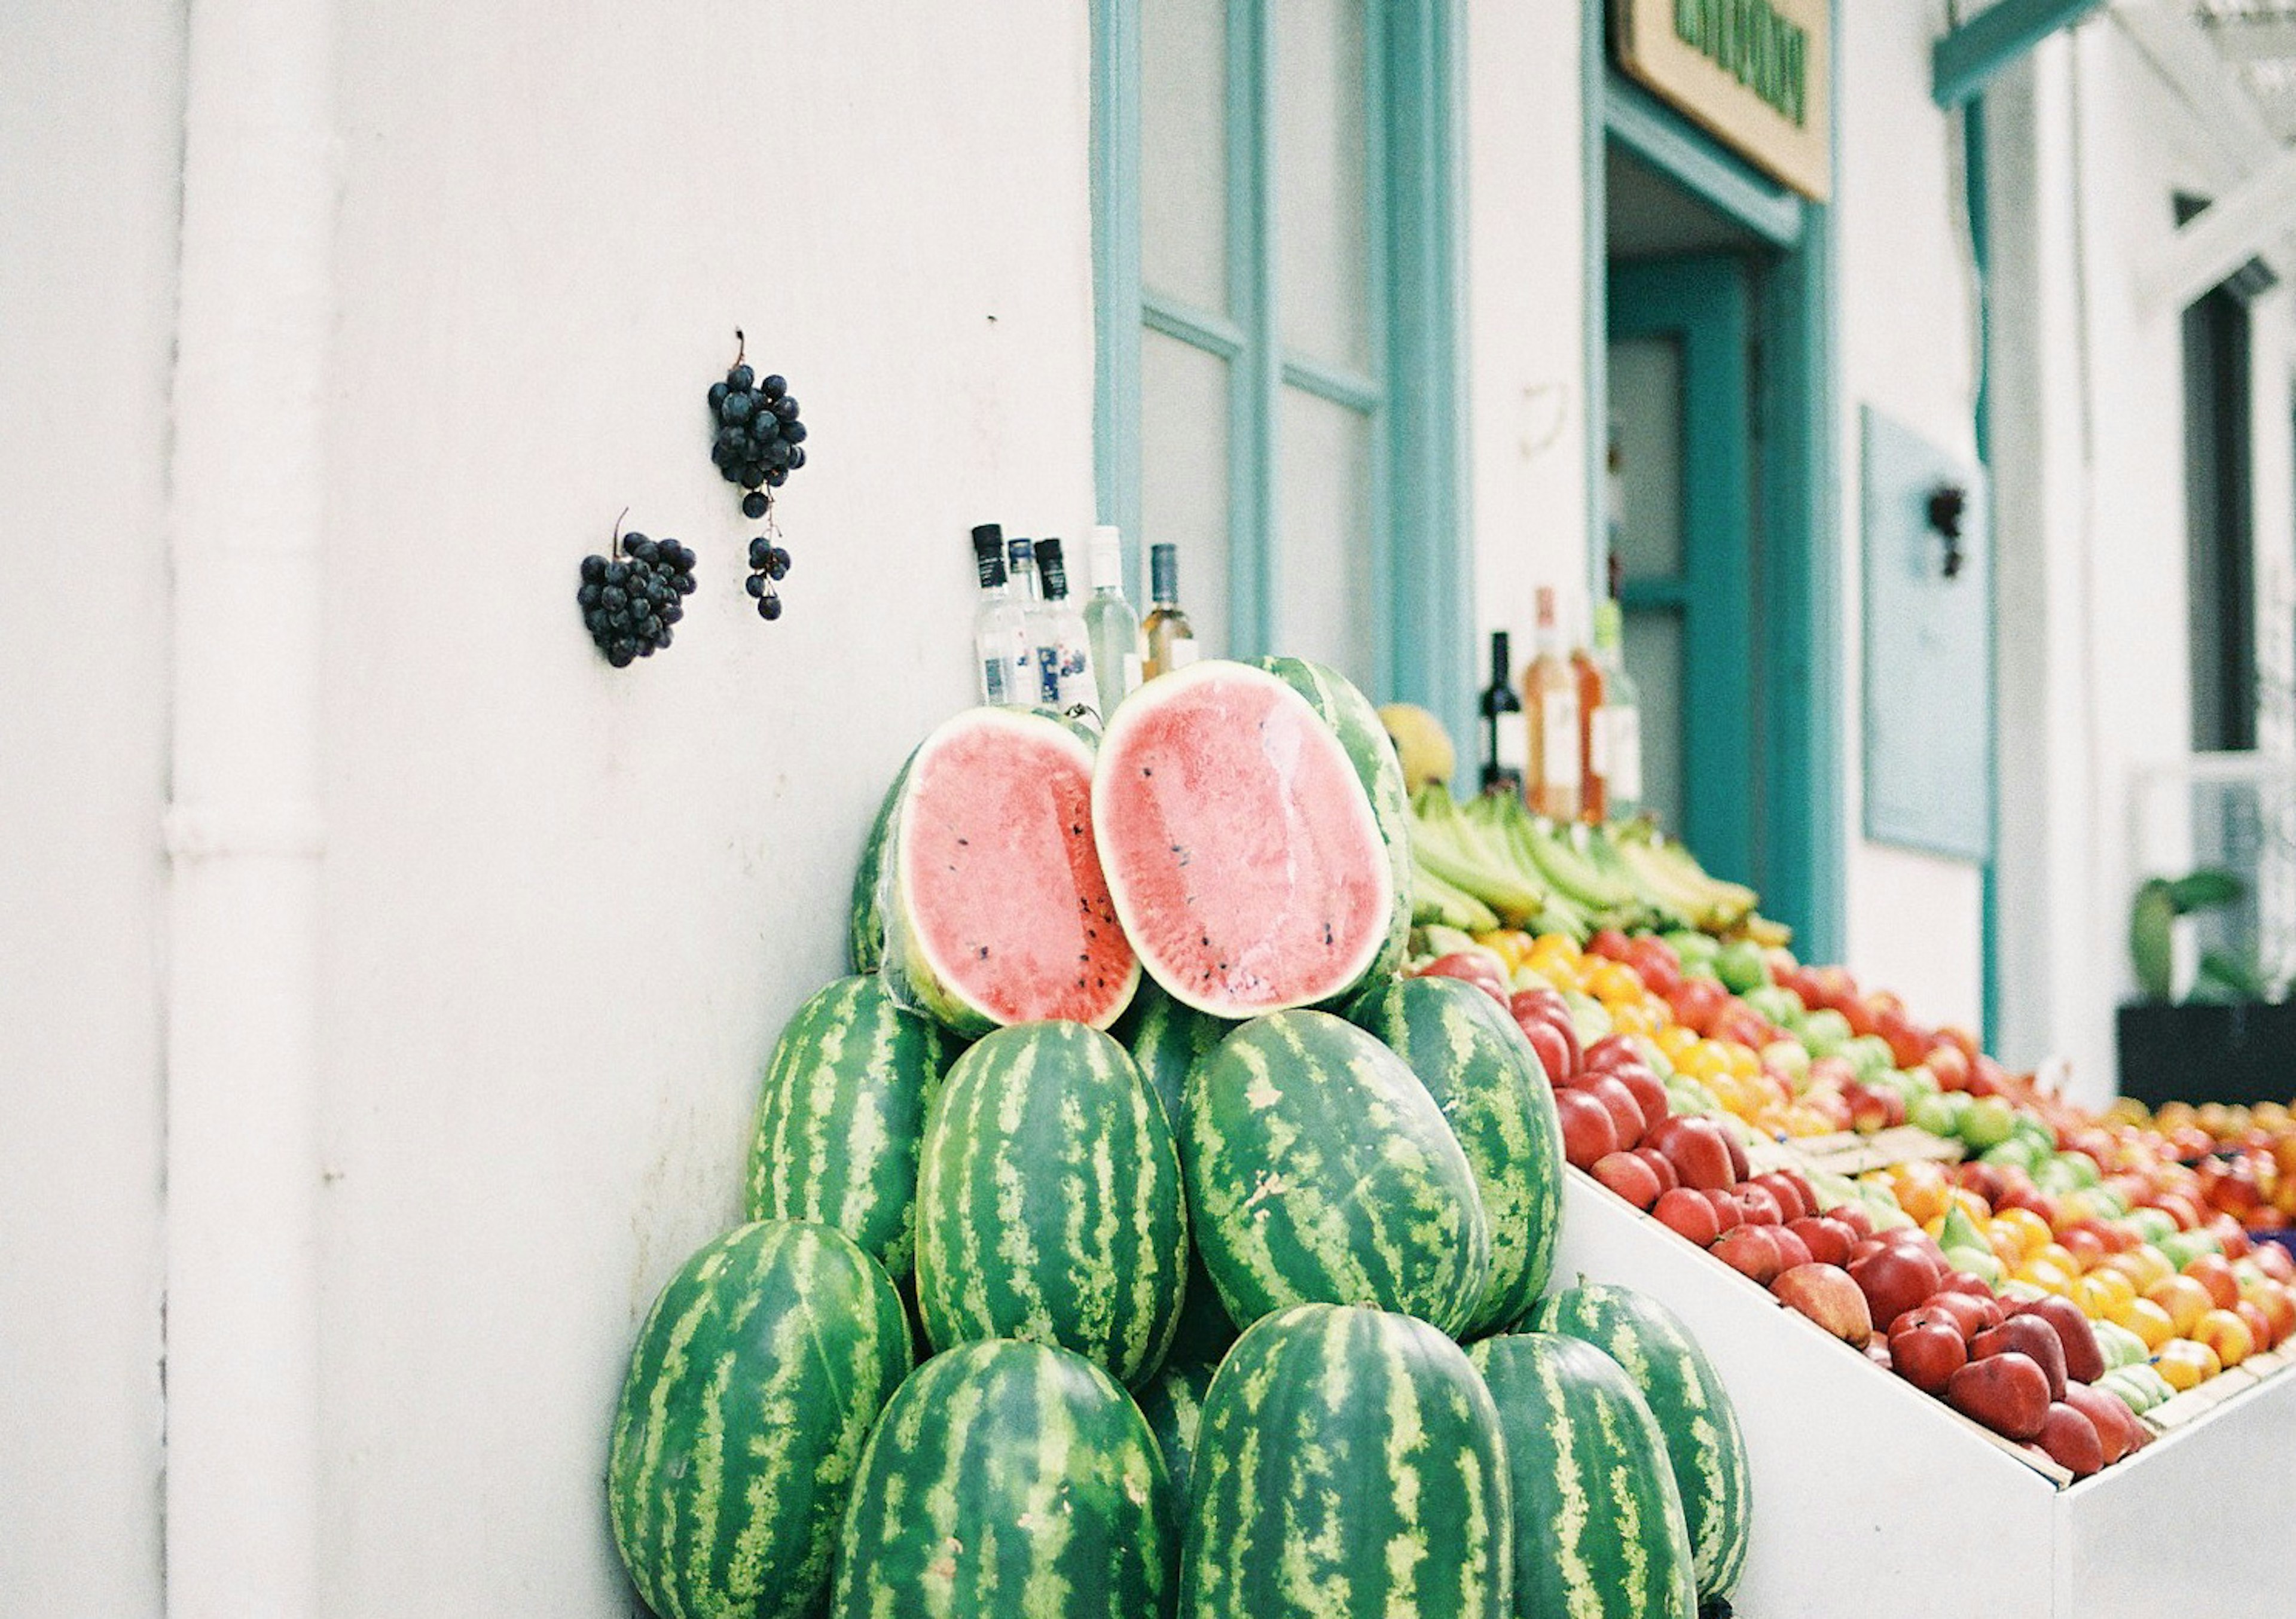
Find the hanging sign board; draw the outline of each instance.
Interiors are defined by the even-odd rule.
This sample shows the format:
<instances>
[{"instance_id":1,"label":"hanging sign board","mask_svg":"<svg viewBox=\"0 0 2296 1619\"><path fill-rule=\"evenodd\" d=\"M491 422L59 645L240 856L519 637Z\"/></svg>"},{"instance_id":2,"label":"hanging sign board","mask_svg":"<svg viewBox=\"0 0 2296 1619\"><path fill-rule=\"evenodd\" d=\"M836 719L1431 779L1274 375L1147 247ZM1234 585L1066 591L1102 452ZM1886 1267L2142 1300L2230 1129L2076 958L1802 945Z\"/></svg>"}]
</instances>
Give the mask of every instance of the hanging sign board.
<instances>
[{"instance_id":1,"label":"hanging sign board","mask_svg":"<svg viewBox=\"0 0 2296 1619\"><path fill-rule=\"evenodd\" d=\"M1827 0L1611 0L1616 51L1623 70L1764 171L1806 196L1823 201L1829 191L1830 50Z\"/></svg>"}]
</instances>

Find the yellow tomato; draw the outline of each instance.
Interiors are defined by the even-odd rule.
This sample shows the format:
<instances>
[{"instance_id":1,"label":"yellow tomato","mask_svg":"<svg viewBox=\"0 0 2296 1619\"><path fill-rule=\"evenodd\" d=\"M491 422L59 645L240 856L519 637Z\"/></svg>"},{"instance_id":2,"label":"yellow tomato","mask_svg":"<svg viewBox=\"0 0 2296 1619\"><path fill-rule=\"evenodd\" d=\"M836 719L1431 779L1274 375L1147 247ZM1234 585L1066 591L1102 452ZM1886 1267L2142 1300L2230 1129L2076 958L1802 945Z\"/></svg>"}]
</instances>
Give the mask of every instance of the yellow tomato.
<instances>
[{"instance_id":1,"label":"yellow tomato","mask_svg":"<svg viewBox=\"0 0 2296 1619\"><path fill-rule=\"evenodd\" d=\"M1512 970L1529 963L1533 942L1530 935L1520 929L1488 930L1473 935L1475 941L1496 952Z\"/></svg>"},{"instance_id":2,"label":"yellow tomato","mask_svg":"<svg viewBox=\"0 0 2296 1619\"><path fill-rule=\"evenodd\" d=\"M2137 1300L2138 1295L2133 1282L2123 1273L2101 1266L2085 1273L2081 1278L2103 1302L2103 1316L2109 1319L2118 1319L2117 1311Z\"/></svg>"},{"instance_id":3,"label":"yellow tomato","mask_svg":"<svg viewBox=\"0 0 2296 1619\"><path fill-rule=\"evenodd\" d=\"M1680 1069L1683 1056L1701 1043L1701 1038L1694 1031L1677 1023L1669 1023L1659 1031L1654 1038L1661 1052Z\"/></svg>"},{"instance_id":4,"label":"yellow tomato","mask_svg":"<svg viewBox=\"0 0 2296 1619\"><path fill-rule=\"evenodd\" d=\"M2232 1311L2214 1307L2203 1314L2193 1330L2193 1338L2215 1352L2221 1365L2227 1368L2238 1364L2256 1351L2254 1335L2248 1323Z\"/></svg>"},{"instance_id":5,"label":"yellow tomato","mask_svg":"<svg viewBox=\"0 0 2296 1619\"><path fill-rule=\"evenodd\" d=\"M1727 1064L1719 1046L1711 1040L1696 1039L1675 1057L1677 1072L1709 1083L1727 1072Z\"/></svg>"},{"instance_id":6,"label":"yellow tomato","mask_svg":"<svg viewBox=\"0 0 2296 1619\"><path fill-rule=\"evenodd\" d=\"M2052 1242L2053 1233L2046 1220L2030 1210L2020 1207L2009 1207L1994 1215L1989 1222L1988 1230L2005 1230L2014 1234L2020 1258L2030 1258L2043 1245Z\"/></svg>"},{"instance_id":7,"label":"yellow tomato","mask_svg":"<svg viewBox=\"0 0 2296 1619\"><path fill-rule=\"evenodd\" d=\"M1960 1205L1971 1220L1982 1229L1984 1223L1991 1218L1992 1209L1981 1194L1967 1188L1955 1187L1948 1191L1949 1202Z\"/></svg>"},{"instance_id":8,"label":"yellow tomato","mask_svg":"<svg viewBox=\"0 0 2296 1619\"><path fill-rule=\"evenodd\" d=\"M1950 1206L1946 1185L1940 1179L1931 1177L1902 1177L1892 1181L1891 1188L1903 1212L1926 1227L1941 1228L1944 1217Z\"/></svg>"},{"instance_id":9,"label":"yellow tomato","mask_svg":"<svg viewBox=\"0 0 2296 1619\"><path fill-rule=\"evenodd\" d=\"M2150 1244L2145 1244L2112 1257L2106 1262L2111 1268L2124 1271L2140 1294L2154 1285L2177 1273L2176 1268L2158 1248Z\"/></svg>"},{"instance_id":10,"label":"yellow tomato","mask_svg":"<svg viewBox=\"0 0 2296 1619\"><path fill-rule=\"evenodd\" d=\"M2177 1336L2174 1323L2166 1311L2152 1301L2139 1297L2128 1301L2110 1319L2136 1334L2144 1343L2148 1352L2155 1351Z\"/></svg>"},{"instance_id":11,"label":"yellow tomato","mask_svg":"<svg viewBox=\"0 0 2296 1619\"><path fill-rule=\"evenodd\" d=\"M2082 1275L2083 1268L2079 1259L2062 1245L2052 1240L2045 1242L2029 1255L2030 1260L2045 1261L2053 1264L2070 1277Z\"/></svg>"},{"instance_id":12,"label":"yellow tomato","mask_svg":"<svg viewBox=\"0 0 2296 1619\"><path fill-rule=\"evenodd\" d=\"M2070 1274L2046 1260L2029 1259L2012 1272L2013 1278L2042 1288L2053 1294L2069 1294L2073 1278Z\"/></svg>"},{"instance_id":13,"label":"yellow tomato","mask_svg":"<svg viewBox=\"0 0 2296 1619\"><path fill-rule=\"evenodd\" d=\"M1624 1034L1652 1035L1659 1027L1638 1001L1611 1007L1614 1031Z\"/></svg>"},{"instance_id":14,"label":"yellow tomato","mask_svg":"<svg viewBox=\"0 0 2296 1619\"><path fill-rule=\"evenodd\" d=\"M2091 1272L2076 1278L2069 1294L2086 1316L2094 1320L2109 1319L2114 1299L2102 1272Z\"/></svg>"},{"instance_id":15,"label":"yellow tomato","mask_svg":"<svg viewBox=\"0 0 2296 1619\"><path fill-rule=\"evenodd\" d=\"M1538 936L1531 947L1536 953L1554 955L1561 958L1576 962L1581 959L1582 953L1577 943L1568 936L1561 933L1545 933Z\"/></svg>"},{"instance_id":16,"label":"yellow tomato","mask_svg":"<svg viewBox=\"0 0 2296 1619\"><path fill-rule=\"evenodd\" d=\"M2223 1365L2216 1351L2202 1344L2182 1337L2165 1342L2154 1354L2153 1362L2163 1379L2179 1392L2186 1391L2219 1374Z\"/></svg>"},{"instance_id":17,"label":"yellow tomato","mask_svg":"<svg viewBox=\"0 0 2296 1619\"><path fill-rule=\"evenodd\" d=\"M2148 1288L2144 1296L2167 1312L2179 1337L2191 1337L2202 1317L2215 1307L2213 1298L2196 1278L2175 1274Z\"/></svg>"},{"instance_id":18,"label":"yellow tomato","mask_svg":"<svg viewBox=\"0 0 2296 1619\"><path fill-rule=\"evenodd\" d=\"M1762 1071L1759 1055L1751 1048L1737 1041L1717 1041L1728 1072L1742 1079L1751 1079Z\"/></svg>"},{"instance_id":19,"label":"yellow tomato","mask_svg":"<svg viewBox=\"0 0 2296 1619\"><path fill-rule=\"evenodd\" d=\"M1784 1110L1782 1127L1787 1135L1799 1138L1815 1137L1833 1133L1833 1124L1827 1116L1804 1105L1797 1104Z\"/></svg>"}]
</instances>

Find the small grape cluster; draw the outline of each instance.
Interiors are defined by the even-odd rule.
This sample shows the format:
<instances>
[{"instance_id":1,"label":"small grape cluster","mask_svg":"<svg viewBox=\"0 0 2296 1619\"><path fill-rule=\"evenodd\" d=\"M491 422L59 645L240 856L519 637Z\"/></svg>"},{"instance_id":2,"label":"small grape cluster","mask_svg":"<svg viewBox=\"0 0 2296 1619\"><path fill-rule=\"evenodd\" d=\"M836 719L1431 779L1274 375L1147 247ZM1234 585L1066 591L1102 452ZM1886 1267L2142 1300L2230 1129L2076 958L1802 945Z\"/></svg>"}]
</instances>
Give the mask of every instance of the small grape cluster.
<instances>
[{"instance_id":1,"label":"small grape cluster","mask_svg":"<svg viewBox=\"0 0 2296 1619\"><path fill-rule=\"evenodd\" d=\"M758 615L768 621L781 617L782 602L774 586L785 577L791 566L790 553L763 534L751 538L747 555L750 571L745 585L749 596L757 600Z\"/></svg>"},{"instance_id":2,"label":"small grape cluster","mask_svg":"<svg viewBox=\"0 0 2296 1619\"><path fill-rule=\"evenodd\" d=\"M707 395L717 429L710 456L725 479L746 490L742 505L744 515L753 521L764 517L771 503L767 489L780 488L791 473L805 465L807 425L800 417L800 403L779 374L757 378L750 366L738 357L723 381L710 385Z\"/></svg>"},{"instance_id":3,"label":"small grape cluster","mask_svg":"<svg viewBox=\"0 0 2296 1619\"><path fill-rule=\"evenodd\" d=\"M683 598L694 591L696 552L674 539L655 540L636 533L618 536L611 555L591 555L582 560L578 596L586 625L600 652L618 670L672 644L673 627L684 615Z\"/></svg>"}]
</instances>

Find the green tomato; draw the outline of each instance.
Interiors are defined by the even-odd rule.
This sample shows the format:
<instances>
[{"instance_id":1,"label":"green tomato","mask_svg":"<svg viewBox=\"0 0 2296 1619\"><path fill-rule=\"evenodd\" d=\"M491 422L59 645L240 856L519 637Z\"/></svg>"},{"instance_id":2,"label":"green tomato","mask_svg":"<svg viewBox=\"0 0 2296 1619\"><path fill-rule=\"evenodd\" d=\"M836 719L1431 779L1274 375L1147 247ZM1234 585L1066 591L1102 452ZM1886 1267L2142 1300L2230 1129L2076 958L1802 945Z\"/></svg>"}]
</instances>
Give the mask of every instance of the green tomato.
<instances>
[{"instance_id":1,"label":"green tomato","mask_svg":"<svg viewBox=\"0 0 2296 1619\"><path fill-rule=\"evenodd\" d=\"M1771 984L1770 966L1763 948L1751 940L1738 940L1724 945L1716 956L1715 964L1722 982L1734 992L1741 994Z\"/></svg>"},{"instance_id":2,"label":"green tomato","mask_svg":"<svg viewBox=\"0 0 2296 1619\"><path fill-rule=\"evenodd\" d=\"M1959 1126L1969 1099L1965 1093L1939 1093L1922 1096L1908 1105L1908 1122L1931 1134L1942 1138L1956 1138L1959 1133Z\"/></svg>"},{"instance_id":3,"label":"green tomato","mask_svg":"<svg viewBox=\"0 0 2296 1619\"><path fill-rule=\"evenodd\" d=\"M1831 1008L1821 1008L1806 1015L1796 1031L1813 1057L1824 1057L1839 1054L1855 1036L1845 1015Z\"/></svg>"},{"instance_id":4,"label":"green tomato","mask_svg":"<svg viewBox=\"0 0 2296 1619\"><path fill-rule=\"evenodd\" d=\"M1722 948L1719 941L1710 935L1695 930L1678 929L1662 934L1663 941L1673 948L1683 963L1685 970L1692 960L1711 963Z\"/></svg>"},{"instance_id":5,"label":"green tomato","mask_svg":"<svg viewBox=\"0 0 2296 1619\"><path fill-rule=\"evenodd\" d=\"M1965 1146L1975 1152L1983 1152L2005 1143L2012 1136L2015 1115L2013 1108L2006 1099L1998 1097L1975 1097L1964 1114L1959 1133Z\"/></svg>"}]
</instances>

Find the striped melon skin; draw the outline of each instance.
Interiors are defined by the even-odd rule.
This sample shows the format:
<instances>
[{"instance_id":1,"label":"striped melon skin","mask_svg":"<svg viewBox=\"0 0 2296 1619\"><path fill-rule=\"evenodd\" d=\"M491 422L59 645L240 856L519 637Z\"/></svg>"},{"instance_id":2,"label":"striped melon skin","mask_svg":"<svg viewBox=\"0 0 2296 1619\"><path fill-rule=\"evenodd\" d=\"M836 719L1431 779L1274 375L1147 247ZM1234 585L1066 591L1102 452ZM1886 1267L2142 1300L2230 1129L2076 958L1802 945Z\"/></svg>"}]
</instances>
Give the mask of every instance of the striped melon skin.
<instances>
[{"instance_id":1,"label":"striped melon skin","mask_svg":"<svg viewBox=\"0 0 2296 1619\"><path fill-rule=\"evenodd\" d=\"M1584 1281L1540 1303L1529 1323L1538 1332L1562 1333L1595 1345L1620 1365L1640 1392L1665 1436L1691 1539L1702 1599L1728 1598L1742 1574L1749 1543L1751 1499L1744 1441L1732 1403L1718 1376L1679 1318L1656 1299L1624 1287Z\"/></svg>"},{"instance_id":2,"label":"striped melon skin","mask_svg":"<svg viewBox=\"0 0 2296 1619\"><path fill-rule=\"evenodd\" d=\"M1189 1366L1216 1367L1238 1336L1238 1329L1203 1264L1200 1250L1192 1245L1188 1260L1187 1278L1179 1316L1167 1359L1169 1363Z\"/></svg>"},{"instance_id":3,"label":"striped melon skin","mask_svg":"<svg viewBox=\"0 0 2296 1619\"><path fill-rule=\"evenodd\" d=\"M849 962L854 974L877 973L883 964L886 930L882 888L883 858L892 823L914 753L914 750L888 788L868 833L851 889L849 931Z\"/></svg>"},{"instance_id":4,"label":"striped melon skin","mask_svg":"<svg viewBox=\"0 0 2296 1619\"><path fill-rule=\"evenodd\" d=\"M1002 1030L981 1040L953 1066L927 1124L919 1181L918 1292L922 1315L936 1348L999 1336L1055 1344L1086 1357L1129 1384L1148 1375L1164 1357L1179 1312L1188 1246L1178 1158L1164 1108L1112 1038L1075 1023L1042 1023Z\"/></svg>"},{"instance_id":5,"label":"striped melon skin","mask_svg":"<svg viewBox=\"0 0 2296 1619\"><path fill-rule=\"evenodd\" d=\"M999 1340L970 1344L928 1360L896 1392L867 1445L839 1536L831 1619L977 1619L1021 1615L1031 1619L1162 1619L1171 1612L1171 1565L1178 1533L1176 1508L1155 1441L1139 1411L1102 1370L1073 1354L1039 1344Z\"/></svg>"},{"instance_id":6,"label":"striped melon skin","mask_svg":"<svg viewBox=\"0 0 2296 1619\"><path fill-rule=\"evenodd\" d=\"M1398 971L1404 960L1411 923L1413 892L1408 793L1393 743L1374 708L1354 684L1328 666L1303 658L1273 655L1261 658L1259 666L1281 678L1300 694L1338 736L1367 793L1388 848L1393 873L1396 900L1387 942L1371 970L1374 981Z\"/></svg>"},{"instance_id":7,"label":"striped melon skin","mask_svg":"<svg viewBox=\"0 0 2296 1619\"><path fill-rule=\"evenodd\" d=\"M1185 1094L1180 1146L1197 1245L1228 1315L1242 1327L1275 1311L1305 1302L1361 1305L1413 1315L1455 1334L1474 1318L1489 1275L1490 1237L1469 1162L1427 1090L1401 1058L1360 1030L1326 1013L1292 1009L1246 1023L1192 1070Z\"/></svg>"},{"instance_id":8,"label":"striped melon skin","mask_svg":"<svg viewBox=\"0 0 2296 1619\"><path fill-rule=\"evenodd\" d=\"M667 1284L638 1335L615 1417L608 1467L608 1506L618 1549L641 1598L662 1619L792 1619L816 1612L828 1586L836 1530L870 1429L912 1364L899 1299L881 1269L844 1236L822 1225L770 1220L742 1227L698 1251Z\"/></svg>"},{"instance_id":9,"label":"striped melon skin","mask_svg":"<svg viewBox=\"0 0 2296 1619\"><path fill-rule=\"evenodd\" d=\"M1557 1110L1536 1054L1520 1030L1485 991L1457 979L1431 976L1393 979L1365 991L1349 1008L1349 1019L1404 1058L1439 1106L1471 1164L1491 1233L1491 1275L1466 1330L1475 1334L1513 1325L1526 1314L1546 1284L1561 1226L1564 1150Z\"/></svg>"},{"instance_id":10,"label":"striped melon skin","mask_svg":"<svg viewBox=\"0 0 2296 1619\"><path fill-rule=\"evenodd\" d=\"M1689 1537L1664 1435L1641 1395L1617 1364L1591 1344L1561 1335L1527 1334L1485 1338L1467 1352L1496 1407L1511 1475L1514 1533L1514 1612L1519 1619L1695 1619L1698 1598Z\"/></svg>"},{"instance_id":11,"label":"striped melon skin","mask_svg":"<svg viewBox=\"0 0 2296 1619\"><path fill-rule=\"evenodd\" d=\"M840 1229L898 1280L911 1274L919 1149L929 1107L957 1048L937 1023L900 1007L878 976L842 978L810 997L786 1024L767 1064L753 1128L745 1198L748 1218L812 1220Z\"/></svg>"},{"instance_id":12,"label":"striped melon skin","mask_svg":"<svg viewBox=\"0 0 2296 1619\"><path fill-rule=\"evenodd\" d=\"M1144 975L1130 1005L1111 1031L1127 1049L1165 1105L1168 1118L1177 1122L1186 1075L1195 1063L1239 1025L1179 1002Z\"/></svg>"},{"instance_id":13,"label":"striped melon skin","mask_svg":"<svg viewBox=\"0 0 2296 1619\"><path fill-rule=\"evenodd\" d=\"M1156 1439L1177 1500L1184 1510L1191 1498L1191 1475L1203 1405L1214 1377L1214 1368L1201 1365L1168 1365L1138 1390L1138 1406Z\"/></svg>"},{"instance_id":14,"label":"striped melon skin","mask_svg":"<svg viewBox=\"0 0 2296 1619\"><path fill-rule=\"evenodd\" d=\"M1312 1303L1269 1316L1244 1333L1214 1379L1198 1431L1180 1582L1180 1619L1340 1619L1392 1615L1420 1619L1499 1619L1511 1614L1513 1519L1497 1410L1462 1350L1425 1323L1386 1312Z\"/></svg>"}]
</instances>

